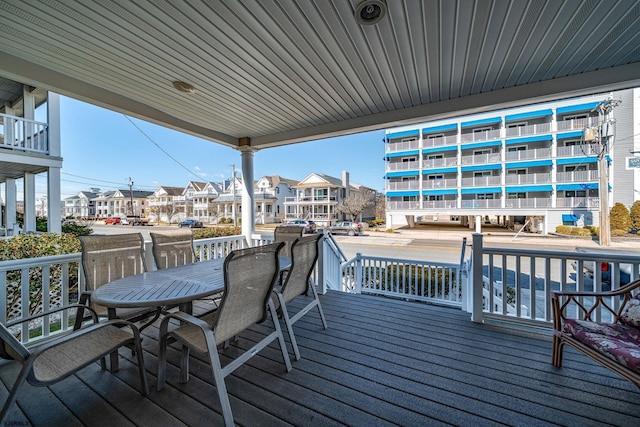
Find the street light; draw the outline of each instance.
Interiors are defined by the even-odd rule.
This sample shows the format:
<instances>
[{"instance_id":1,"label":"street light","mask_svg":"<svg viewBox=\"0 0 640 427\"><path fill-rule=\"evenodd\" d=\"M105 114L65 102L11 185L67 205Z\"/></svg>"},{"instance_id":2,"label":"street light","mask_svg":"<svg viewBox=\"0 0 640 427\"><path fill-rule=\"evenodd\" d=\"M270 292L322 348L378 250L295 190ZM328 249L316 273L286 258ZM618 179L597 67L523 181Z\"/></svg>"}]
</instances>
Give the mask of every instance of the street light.
<instances>
[{"instance_id":1,"label":"street light","mask_svg":"<svg viewBox=\"0 0 640 427\"><path fill-rule=\"evenodd\" d=\"M132 189L134 183L131 178L130 176L129 178L130 195L130 199L131 207L130 205L131 211L131 216L134 216L133 200L133 196Z\"/></svg>"}]
</instances>

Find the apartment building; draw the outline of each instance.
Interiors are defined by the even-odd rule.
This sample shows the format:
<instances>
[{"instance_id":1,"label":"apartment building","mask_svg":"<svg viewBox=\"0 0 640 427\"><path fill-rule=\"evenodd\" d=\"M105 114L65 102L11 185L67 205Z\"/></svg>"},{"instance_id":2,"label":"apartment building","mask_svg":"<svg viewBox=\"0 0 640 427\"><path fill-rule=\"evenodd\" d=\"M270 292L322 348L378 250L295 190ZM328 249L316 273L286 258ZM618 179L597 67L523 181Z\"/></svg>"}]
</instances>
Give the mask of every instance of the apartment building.
<instances>
[{"instance_id":1,"label":"apartment building","mask_svg":"<svg viewBox=\"0 0 640 427\"><path fill-rule=\"evenodd\" d=\"M616 92L563 100L441 120L387 130L385 142L386 214L387 224L393 226L410 225L417 221L449 220L461 222L479 230L482 223L490 222L518 229L526 223L528 230L545 233L555 230L556 225L599 225L601 182L607 183L609 207L617 201L629 206L638 198L640 168L628 168L628 158L640 152L640 89L632 89ZM601 181L599 167L606 173Z\"/></svg>"},{"instance_id":2,"label":"apartment building","mask_svg":"<svg viewBox=\"0 0 640 427\"><path fill-rule=\"evenodd\" d=\"M64 199L64 213L65 217L80 218L91 218L97 215L96 204L96 199L99 195L99 189L91 189L91 191L81 191L75 195Z\"/></svg>"}]
</instances>

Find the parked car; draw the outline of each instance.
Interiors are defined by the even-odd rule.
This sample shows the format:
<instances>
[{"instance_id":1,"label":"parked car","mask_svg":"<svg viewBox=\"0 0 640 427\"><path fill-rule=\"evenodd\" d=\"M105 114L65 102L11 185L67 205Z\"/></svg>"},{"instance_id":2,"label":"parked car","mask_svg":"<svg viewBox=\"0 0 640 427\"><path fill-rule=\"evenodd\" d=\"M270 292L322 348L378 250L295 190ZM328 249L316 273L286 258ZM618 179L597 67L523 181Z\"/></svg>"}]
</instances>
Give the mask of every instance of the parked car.
<instances>
[{"instance_id":1,"label":"parked car","mask_svg":"<svg viewBox=\"0 0 640 427\"><path fill-rule=\"evenodd\" d=\"M116 225L121 223L121 218L119 217L113 217L105 219L105 225L111 224Z\"/></svg>"},{"instance_id":2,"label":"parked car","mask_svg":"<svg viewBox=\"0 0 640 427\"><path fill-rule=\"evenodd\" d=\"M203 223L194 219L186 219L179 223L179 228L187 227L188 228L203 228Z\"/></svg>"},{"instance_id":3,"label":"parked car","mask_svg":"<svg viewBox=\"0 0 640 427\"><path fill-rule=\"evenodd\" d=\"M350 236L360 235L362 232L362 228L360 222L342 221L330 226L326 227L325 230L332 234L346 234Z\"/></svg>"},{"instance_id":4,"label":"parked car","mask_svg":"<svg viewBox=\"0 0 640 427\"><path fill-rule=\"evenodd\" d=\"M316 225L314 221L304 220L293 220L286 224L282 224L285 226L300 226L304 227L304 234L311 234L315 232L316 230Z\"/></svg>"}]
</instances>

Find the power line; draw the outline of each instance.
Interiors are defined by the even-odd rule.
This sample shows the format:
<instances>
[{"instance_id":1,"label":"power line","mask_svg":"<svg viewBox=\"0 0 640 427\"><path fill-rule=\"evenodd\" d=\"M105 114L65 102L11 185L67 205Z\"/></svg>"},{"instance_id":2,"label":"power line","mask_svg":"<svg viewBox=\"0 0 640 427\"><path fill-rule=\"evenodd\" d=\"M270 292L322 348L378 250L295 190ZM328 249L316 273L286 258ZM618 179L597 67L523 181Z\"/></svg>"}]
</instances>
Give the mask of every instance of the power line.
<instances>
[{"instance_id":1,"label":"power line","mask_svg":"<svg viewBox=\"0 0 640 427\"><path fill-rule=\"evenodd\" d=\"M200 182L203 178L192 171L180 162L165 150L158 144L148 135L128 116L124 115L125 118L141 133L154 145L177 164L188 172L194 176L196 176Z\"/></svg>"},{"instance_id":2,"label":"power line","mask_svg":"<svg viewBox=\"0 0 640 427\"><path fill-rule=\"evenodd\" d=\"M92 185L98 182L112 184L120 186L124 184L121 182L117 182L97 179L78 175L64 172L60 172L63 174L83 179L89 180L91 182L82 182L64 179L61 179L61 181ZM136 185L136 187L141 188L148 188L155 189L159 186L154 186ZM127 183L123 185L128 185Z\"/></svg>"}]
</instances>

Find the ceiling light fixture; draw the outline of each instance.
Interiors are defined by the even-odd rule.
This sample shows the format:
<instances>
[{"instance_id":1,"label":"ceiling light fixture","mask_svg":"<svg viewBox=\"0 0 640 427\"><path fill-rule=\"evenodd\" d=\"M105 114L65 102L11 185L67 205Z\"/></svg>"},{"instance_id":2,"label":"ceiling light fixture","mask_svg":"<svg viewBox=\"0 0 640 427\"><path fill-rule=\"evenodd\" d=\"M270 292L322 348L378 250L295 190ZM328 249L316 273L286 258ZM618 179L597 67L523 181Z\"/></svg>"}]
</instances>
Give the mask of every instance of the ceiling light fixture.
<instances>
[{"instance_id":1,"label":"ceiling light fixture","mask_svg":"<svg viewBox=\"0 0 640 427\"><path fill-rule=\"evenodd\" d=\"M367 0L358 5L355 11L355 17L357 22L362 25L373 25L379 22L384 17L386 13L387 7L384 1L380 0Z\"/></svg>"},{"instance_id":2,"label":"ceiling light fixture","mask_svg":"<svg viewBox=\"0 0 640 427\"><path fill-rule=\"evenodd\" d=\"M173 87L179 91L185 93L192 94L196 93L196 88L192 85L188 83L181 81L174 81L173 83Z\"/></svg>"}]
</instances>

